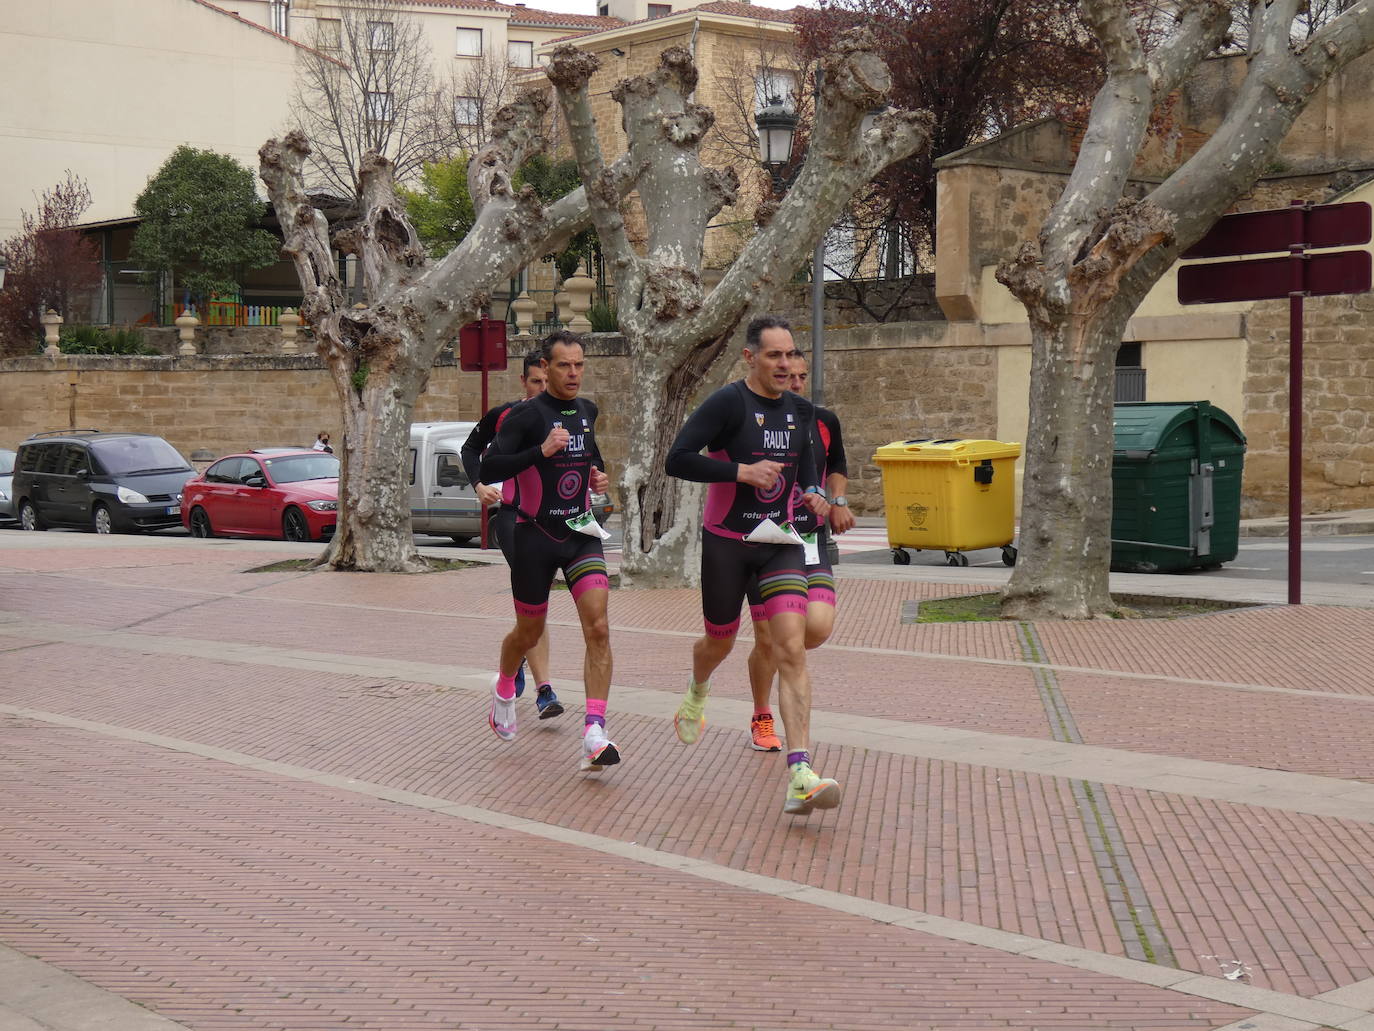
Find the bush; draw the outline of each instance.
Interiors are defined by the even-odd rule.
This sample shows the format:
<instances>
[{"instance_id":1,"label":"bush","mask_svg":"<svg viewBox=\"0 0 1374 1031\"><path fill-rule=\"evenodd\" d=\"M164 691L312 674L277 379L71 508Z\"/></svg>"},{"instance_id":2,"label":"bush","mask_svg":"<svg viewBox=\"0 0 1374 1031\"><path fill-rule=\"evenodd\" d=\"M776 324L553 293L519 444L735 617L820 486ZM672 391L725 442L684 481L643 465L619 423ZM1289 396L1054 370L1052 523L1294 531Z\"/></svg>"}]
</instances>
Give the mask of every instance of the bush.
<instances>
[{"instance_id":1,"label":"bush","mask_svg":"<svg viewBox=\"0 0 1374 1031\"><path fill-rule=\"evenodd\" d=\"M159 351L146 345L138 332L130 329L111 329L93 326L77 326L61 331L58 344L65 354L144 355L160 355Z\"/></svg>"},{"instance_id":2,"label":"bush","mask_svg":"<svg viewBox=\"0 0 1374 1031\"><path fill-rule=\"evenodd\" d=\"M619 332L618 316L616 306L606 301L597 301L588 309L586 317L591 323L593 332Z\"/></svg>"}]
</instances>

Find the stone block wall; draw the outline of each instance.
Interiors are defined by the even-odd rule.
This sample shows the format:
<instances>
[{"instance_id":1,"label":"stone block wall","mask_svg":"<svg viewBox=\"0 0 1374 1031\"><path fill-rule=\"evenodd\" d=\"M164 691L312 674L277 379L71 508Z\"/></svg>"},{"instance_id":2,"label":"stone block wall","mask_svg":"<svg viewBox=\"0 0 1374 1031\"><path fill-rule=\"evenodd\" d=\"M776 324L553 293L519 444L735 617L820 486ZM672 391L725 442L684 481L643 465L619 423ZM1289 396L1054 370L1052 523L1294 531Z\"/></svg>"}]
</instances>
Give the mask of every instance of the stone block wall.
<instances>
[{"instance_id":1,"label":"stone block wall","mask_svg":"<svg viewBox=\"0 0 1374 1031\"><path fill-rule=\"evenodd\" d=\"M75 427L154 433L163 436L185 455L206 448L218 456L258 446L309 445L322 428L341 440L334 389L317 357L162 357L68 356L53 362L38 357L0 361L0 446L12 447L34 432ZM990 437L995 435L996 383L994 348L944 345L944 323L870 325L826 334L827 402L843 419L855 510L862 514L882 511L881 474L871 460L877 446L907 437ZM613 479L626 460L629 406L629 363L622 339L611 334L591 337L585 394L600 405L599 440ZM480 415L480 376L460 371L451 357L441 357L415 409L415 421L475 419ZM490 375L490 403L519 395L517 362L506 371ZM809 349L808 333L797 332L798 342Z\"/></svg>"},{"instance_id":2,"label":"stone block wall","mask_svg":"<svg viewBox=\"0 0 1374 1031\"><path fill-rule=\"evenodd\" d=\"M1374 319L1374 294L1306 299L1305 303L1303 408L1304 422L1303 507L1307 513L1374 507L1374 353L1370 349L1370 326ZM1286 300L1258 303L1247 317L1249 348L1245 388L1246 402L1243 424L1248 440L1245 482L1246 516L1277 515L1286 507L1289 452L1289 309Z\"/></svg>"}]
</instances>

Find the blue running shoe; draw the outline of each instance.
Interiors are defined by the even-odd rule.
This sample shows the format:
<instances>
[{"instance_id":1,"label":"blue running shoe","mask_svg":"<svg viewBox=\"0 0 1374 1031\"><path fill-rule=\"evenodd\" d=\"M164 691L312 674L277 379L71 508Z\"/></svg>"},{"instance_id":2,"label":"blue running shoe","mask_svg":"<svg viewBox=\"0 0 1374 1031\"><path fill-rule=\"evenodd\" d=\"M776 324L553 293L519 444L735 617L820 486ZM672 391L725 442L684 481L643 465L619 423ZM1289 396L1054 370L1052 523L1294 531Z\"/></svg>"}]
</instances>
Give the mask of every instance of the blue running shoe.
<instances>
[{"instance_id":1,"label":"blue running shoe","mask_svg":"<svg viewBox=\"0 0 1374 1031\"><path fill-rule=\"evenodd\" d=\"M564 708L558 700L556 695L551 686L546 684L539 687L536 696L536 706L541 720L555 717L564 714Z\"/></svg>"},{"instance_id":2,"label":"blue running shoe","mask_svg":"<svg viewBox=\"0 0 1374 1031\"><path fill-rule=\"evenodd\" d=\"M525 668L525 663L523 659L514 679L515 687L515 698L521 698L526 685Z\"/></svg>"}]
</instances>

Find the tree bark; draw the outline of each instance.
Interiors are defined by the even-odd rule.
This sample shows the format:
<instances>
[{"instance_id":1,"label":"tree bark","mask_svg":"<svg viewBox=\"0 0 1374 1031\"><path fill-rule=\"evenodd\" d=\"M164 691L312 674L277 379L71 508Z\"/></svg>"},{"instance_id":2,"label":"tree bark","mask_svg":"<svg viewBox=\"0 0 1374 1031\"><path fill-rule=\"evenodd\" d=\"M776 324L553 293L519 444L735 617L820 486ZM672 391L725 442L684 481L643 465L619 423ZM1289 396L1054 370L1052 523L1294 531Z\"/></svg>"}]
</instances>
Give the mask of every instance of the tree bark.
<instances>
[{"instance_id":1,"label":"tree bark","mask_svg":"<svg viewBox=\"0 0 1374 1031\"><path fill-rule=\"evenodd\" d=\"M696 583L702 488L666 477L667 454L697 392L729 367L721 360L747 320L765 311L854 193L879 170L929 144L931 118L925 112L886 111L865 137L861 128L862 117L886 96L891 78L864 31L846 34L824 59L827 91L819 106L817 127L794 187L776 209L765 209L759 227L711 293L703 294L701 274L705 229L714 216L737 199L736 175L702 166L698 151L715 118L711 110L692 101L698 73L687 51L677 46L664 51L654 73L620 82L611 93L622 108L629 153L649 232L642 256L630 244L616 195L609 189L586 86L599 64L595 57L567 45L555 51L547 72L556 89L588 196L591 215L617 283L619 320L631 355L633 416L628 462L619 479L625 520L623 574L638 585L673 586Z\"/></svg>"},{"instance_id":2,"label":"tree bark","mask_svg":"<svg viewBox=\"0 0 1374 1031\"><path fill-rule=\"evenodd\" d=\"M1102 43L1108 66L1107 80L1095 101L1082 146L1068 183L1037 237L999 267L996 277L1027 307L1032 337L1031 401L1018 563L1003 597L1003 615L1016 618L1090 619L1112 609L1107 583L1110 559L1112 420L1115 354L1131 313L1177 258L1256 182L1294 122L1323 82L1356 56L1374 47L1374 3L1363 0L1329 23L1304 45L1294 47L1289 39L1299 0L1275 0L1251 7L1253 58L1233 108L1204 146L1140 203L1122 200L1131 166L1143 143L1151 107L1172 91L1223 38L1232 17L1225 0L1186 0L1180 6L1175 34L1146 58L1125 0L1083 0L1085 18Z\"/></svg>"},{"instance_id":3,"label":"tree bark","mask_svg":"<svg viewBox=\"0 0 1374 1031\"><path fill-rule=\"evenodd\" d=\"M285 252L293 258L305 295L300 309L315 331L318 352L329 373L339 400L343 428L339 509L335 537L317 561L331 568L364 571L415 571L425 568L412 537L406 463L411 415L441 346L488 304L492 292L524 265L555 249L590 223L584 189L543 207L531 188L513 189L512 174L529 156L545 149L540 127L550 105L546 92L530 91L497 114L491 143L469 162L469 182L476 218L467 236L440 261L431 265L395 193L390 162L373 152L364 157L359 172L362 219L333 240L341 252L356 254L369 288L369 304L352 306L337 273L327 221L307 200L301 176L311 148L300 132L266 143L260 151L260 171L283 228ZM618 201L634 183L627 161L606 170L605 190Z\"/></svg>"}]
</instances>

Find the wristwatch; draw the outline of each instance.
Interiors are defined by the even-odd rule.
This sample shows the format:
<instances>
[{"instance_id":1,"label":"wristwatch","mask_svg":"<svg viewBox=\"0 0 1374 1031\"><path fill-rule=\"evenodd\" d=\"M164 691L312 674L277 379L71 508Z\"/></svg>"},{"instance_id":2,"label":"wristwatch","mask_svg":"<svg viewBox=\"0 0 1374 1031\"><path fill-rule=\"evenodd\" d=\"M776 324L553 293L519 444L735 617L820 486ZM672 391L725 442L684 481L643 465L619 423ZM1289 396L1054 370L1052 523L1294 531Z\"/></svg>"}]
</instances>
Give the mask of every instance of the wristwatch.
<instances>
[{"instance_id":1,"label":"wristwatch","mask_svg":"<svg viewBox=\"0 0 1374 1031\"><path fill-rule=\"evenodd\" d=\"M844 507L848 507L848 501L846 496L839 496L831 499L830 504L833 506Z\"/></svg>"}]
</instances>

